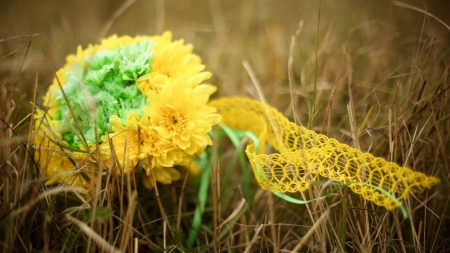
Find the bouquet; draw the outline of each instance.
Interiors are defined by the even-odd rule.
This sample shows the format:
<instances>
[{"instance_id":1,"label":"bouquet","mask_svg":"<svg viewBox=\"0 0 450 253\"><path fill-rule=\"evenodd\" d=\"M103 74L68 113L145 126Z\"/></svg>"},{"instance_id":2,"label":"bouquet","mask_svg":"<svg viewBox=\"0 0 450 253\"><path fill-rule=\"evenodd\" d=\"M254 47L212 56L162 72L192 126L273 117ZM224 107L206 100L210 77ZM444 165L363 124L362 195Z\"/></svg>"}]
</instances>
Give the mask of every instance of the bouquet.
<instances>
[{"instance_id":1,"label":"bouquet","mask_svg":"<svg viewBox=\"0 0 450 253\"><path fill-rule=\"evenodd\" d=\"M253 141L246 151L257 181L263 189L271 191L289 201L293 199L283 193L305 191L320 177L327 178L343 186L347 186L362 197L389 210L397 208L410 192L420 192L438 183L437 179L373 156L291 122L275 109L258 101L245 98L221 98L209 103L209 98L217 89L213 86L202 83L212 75L205 71L200 58L192 53L193 47L180 40L174 42L169 31L160 36L109 37L97 45L90 45L84 49L80 47L75 55L68 55L66 64L57 72L53 82L44 98L48 110L36 112L36 156L44 176L48 177L47 185L54 183L83 186L87 191L103 170L101 166L121 175L140 172L144 185L151 190L157 181L167 185L180 178L179 167L189 167L194 157L203 153L206 147L213 144L208 132L221 121L230 127L246 131ZM279 153L265 154L266 144L272 146Z\"/></svg>"},{"instance_id":2,"label":"bouquet","mask_svg":"<svg viewBox=\"0 0 450 253\"><path fill-rule=\"evenodd\" d=\"M81 186L89 190L90 181L98 177L100 172L99 164L109 168L120 175L135 173L139 163L143 173L143 184L151 189L156 181L167 185L181 177L177 166L188 166L196 155L201 154L212 141L208 133L221 119L215 108L207 105L210 95L217 91L214 86L201 83L212 75L205 71L200 58L192 53L193 45L185 45L183 40L173 41L171 32L166 32L160 36L139 36L135 37L114 35L101 41L99 45L90 45L86 48L78 47L77 54L67 56L67 63L57 72L53 82L44 98L44 104L49 108L45 111L40 110L36 114L36 157L41 167L42 174L49 177L47 184L56 183Z\"/></svg>"}]
</instances>

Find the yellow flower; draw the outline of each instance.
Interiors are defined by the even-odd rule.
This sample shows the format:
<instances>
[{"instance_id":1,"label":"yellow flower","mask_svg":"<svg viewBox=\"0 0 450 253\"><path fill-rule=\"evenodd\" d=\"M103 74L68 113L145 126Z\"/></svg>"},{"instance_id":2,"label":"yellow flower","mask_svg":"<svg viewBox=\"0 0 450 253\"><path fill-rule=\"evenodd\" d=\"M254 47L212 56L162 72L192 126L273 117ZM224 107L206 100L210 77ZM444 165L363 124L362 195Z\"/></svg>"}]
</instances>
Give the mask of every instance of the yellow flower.
<instances>
[{"instance_id":1,"label":"yellow flower","mask_svg":"<svg viewBox=\"0 0 450 253\"><path fill-rule=\"evenodd\" d=\"M152 51L154 54L154 60L151 65L151 72L165 75L172 78L176 78L182 76L194 76L204 70L205 66L201 64L201 60L199 56L192 54L193 48L192 44L185 45L183 40L171 42L172 38L172 34L170 32L166 32L160 37L154 39L156 44Z\"/></svg>"},{"instance_id":2,"label":"yellow flower","mask_svg":"<svg viewBox=\"0 0 450 253\"><path fill-rule=\"evenodd\" d=\"M146 160L142 167L145 171L145 175L143 175L143 180L144 186L150 189L154 187L151 176L153 175L156 181L165 184L170 184L171 182L180 178L180 173L172 166L179 165L187 166L193 158L181 149L176 147L172 142L161 136L157 132L150 124L148 115L139 116L136 112L131 112L127 117L127 126L125 127L117 117L112 117L111 122L113 126L113 131L118 134L110 134L114 147L114 151L118 161L122 169L121 173L128 173L134 170L135 166L141 161ZM109 147L105 147L102 149L109 149Z\"/></svg>"},{"instance_id":3,"label":"yellow flower","mask_svg":"<svg viewBox=\"0 0 450 253\"><path fill-rule=\"evenodd\" d=\"M42 175L52 177L45 183L48 185L55 183L85 187L85 188L89 187L89 182L85 179L91 179L93 170L86 163L86 154L63 149L63 147L68 145L61 139L61 135L55 130L59 128L59 121L52 121L47 113L44 119L44 113L40 110L38 110L35 115L35 126L37 130L35 137L35 159L40 165L40 171ZM77 163L79 168L83 167L84 176L82 176L73 162ZM53 131L43 131L42 129L50 129ZM57 145L56 143L60 143L62 145Z\"/></svg>"},{"instance_id":4,"label":"yellow flower","mask_svg":"<svg viewBox=\"0 0 450 253\"><path fill-rule=\"evenodd\" d=\"M116 158L121 165L124 173L131 171L141 160L148 159L144 166L147 171L158 166L172 167L174 165L185 164L190 157L182 150L174 145L170 140L159 135L155 129L150 124L149 117L145 115L141 117L135 112L130 112L127 117L127 126L123 125L118 117L114 116L110 119L114 133L109 135L113 142ZM102 149L107 150L110 148L106 146Z\"/></svg>"},{"instance_id":5,"label":"yellow flower","mask_svg":"<svg viewBox=\"0 0 450 253\"><path fill-rule=\"evenodd\" d=\"M199 154L203 152L207 145L212 145L212 141L208 134L214 124L216 124L221 120L221 116L215 113L216 109L206 105L211 94L215 92L216 88L209 85L199 85L194 88L184 86L183 80L179 79L161 88L160 92L152 91L149 94L150 106L144 108L146 114L151 115L151 125L155 128L159 135L171 140L175 146L183 150L190 155Z\"/></svg>"},{"instance_id":6,"label":"yellow flower","mask_svg":"<svg viewBox=\"0 0 450 253\"><path fill-rule=\"evenodd\" d=\"M192 54L193 46L189 44L184 46L184 40L180 40L172 42L172 35L170 32L166 32L160 37L154 37L153 39L156 43L152 50L154 58L150 67L151 72L148 74L141 77L137 81L137 85L145 95L146 94L153 89L158 93L163 86L177 79L182 79L185 81L185 85L193 88L205 80L211 77L211 72L202 72L205 68L205 66L201 64L201 60L199 56Z\"/></svg>"}]
</instances>

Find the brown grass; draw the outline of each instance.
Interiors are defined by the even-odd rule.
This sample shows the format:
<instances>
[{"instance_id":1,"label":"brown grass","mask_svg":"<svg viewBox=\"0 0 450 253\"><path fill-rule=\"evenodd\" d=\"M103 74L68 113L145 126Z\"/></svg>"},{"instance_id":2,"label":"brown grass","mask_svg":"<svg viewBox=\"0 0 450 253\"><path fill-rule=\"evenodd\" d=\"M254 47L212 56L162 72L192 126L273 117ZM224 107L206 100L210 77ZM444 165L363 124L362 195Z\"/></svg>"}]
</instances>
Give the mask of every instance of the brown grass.
<instances>
[{"instance_id":1,"label":"brown grass","mask_svg":"<svg viewBox=\"0 0 450 253\"><path fill-rule=\"evenodd\" d=\"M448 208L450 185L450 131L449 31L444 24L450 25L445 3L412 1L403 3L384 1L363 2L354 0L330 1L211 0L205 1L53 1L10 1L0 4L0 137L0 249L4 252L108 251L135 252L254 252L449 252L450 219ZM33 158L32 116L36 105L43 109L41 98L54 77L50 65L58 68L64 64L65 56L74 52L79 44L85 46L111 34L155 34L167 29L172 30L175 38L182 38L195 45L195 51L214 75L210 82L220 87L215 97L234 96L262 97L294 121L352 146L441 179L441 183L429 191L411 195L404 205L409 216L405 220L399 211L389 212L361 199L346 188L324 200L305 205L291 204L258 187L247 163L242 169L239 163L230 163L237 152L226 139L215 139L216 144L211 151L211 168L208 196L202 221L193 247L188 247L187 238L198 202L198 184L192 179L181 180L169 186L158 185L157 191L146 191L135 178L108 174L104 180L116 186L115 193L97 186L91 196L79 195L73 187L47 186ZM324 194L323 181L295 197L311 199Z\"/></svg>"}]
</instances>

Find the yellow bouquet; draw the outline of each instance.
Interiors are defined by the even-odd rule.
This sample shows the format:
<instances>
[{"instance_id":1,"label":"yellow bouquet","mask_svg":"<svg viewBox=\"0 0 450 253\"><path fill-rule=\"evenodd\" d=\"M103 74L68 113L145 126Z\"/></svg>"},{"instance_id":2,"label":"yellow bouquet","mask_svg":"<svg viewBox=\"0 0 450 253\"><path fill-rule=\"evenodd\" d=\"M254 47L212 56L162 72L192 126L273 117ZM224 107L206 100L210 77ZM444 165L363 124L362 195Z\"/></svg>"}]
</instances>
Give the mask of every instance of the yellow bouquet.
<instances>
[{"instance_id":1,"label":"yellow bouquet","mask_svg":"<svg viewBox=\"0 0 450 253\"><path fill-rule=\"evenodd\" d=\"M91 181L98 172L98 161L120 174L135 173L137 165L141 165L144 171L143 182L147 188L153 188L154 180L167 185L180 178L180 173L174 166L188 166L196 155L201 154L212 141L208 134L214 125L221 121L231 127L248 131L257 136L246 150L259 186L277 194L304 191L320 176L346 186L364 198L390 210L397 208L410 192L420 192L438 183L437 179L373 156L291 122L272 107L251 99L223 98L208 103L210 95L215 92L216 88L203 82L212 75L204 70L200 58L192 53L193 46L184 44L182 40L172 42L171 33L166 31L162 36L146 37L112 36L104 40L98 45L89 45L86 49L78 48L77 54L68 56L66 65L56 73L56 77L44 98L48 111L38 111L36 115L36 155L44 175L50 177L47 183L59 183L82 186L88 189ZM272 154L265 154L266 143L279 152Z\"/></svg>"},{"instance_id":2,"label":"yellow bouquet","mask_svg":"<svg viewBox=\"0 0 450 253\"><path fill-rule=\"evenodd\" d=\"M90 180L99 172L92 161L96 159L105 164L115 164L111 159L117 160L116 171L120 174L133 173L138 163L143 161L143 184L150 189L153 185L152 175L158 182L168 184L180 178L180 173L174 166L188 166L195 155L201 154L208 145L213 145L208 133L221 119L221 115L215 113L216 109L207 105L210 95L215 92L216 87L201 83L210 77L211 73L205 71L200 58L192 53L193 47L185 44L182 40L172 41L172 34L167 32L160 36L148 37L110 36L97 45L90 45L84 49L80 47L75 55L68 55L66 64L57 72L53 82L44 98L44 104L49 107L47 111L39 111L36 115L36 156L39 161L43 175L51 177L47 184L60 183L83 186L88 189Z\"/></svg>"}]
</instances>

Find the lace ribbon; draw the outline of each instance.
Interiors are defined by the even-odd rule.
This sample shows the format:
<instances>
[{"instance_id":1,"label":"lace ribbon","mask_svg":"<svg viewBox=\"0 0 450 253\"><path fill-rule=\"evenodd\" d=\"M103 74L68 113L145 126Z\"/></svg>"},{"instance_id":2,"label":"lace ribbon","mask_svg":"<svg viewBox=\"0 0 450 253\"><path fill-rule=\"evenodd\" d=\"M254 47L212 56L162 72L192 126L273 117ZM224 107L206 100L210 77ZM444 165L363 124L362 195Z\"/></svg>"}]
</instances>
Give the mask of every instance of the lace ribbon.
<instances>
[{"instance_id":1,"label":"lace ribbon","mask_svg":"<svg viewBox=\"0 0 450 253\"><path fill-rule=\"evenodd\" d=\"M421 192L437 184L439 179L424 174L385 160L341 143L336 140L297 125L290 121L275 109L258 101L246 98L223 98L210 101L209 105L217 108L223 118L222 122L232 128L250 131L258 136L259 147L256 151L254 144L247 145L246 153L251 163L257 182L263 189L278 193L284 193L304 191L320 176L330 179L341 184L347 184L350 189L364 198L390 210L397 208L401 203L395 199L401 200L406 199L410 192ZM266 155L266 144L268 144L278 152Z\"/></svg>"}]
</instances>

